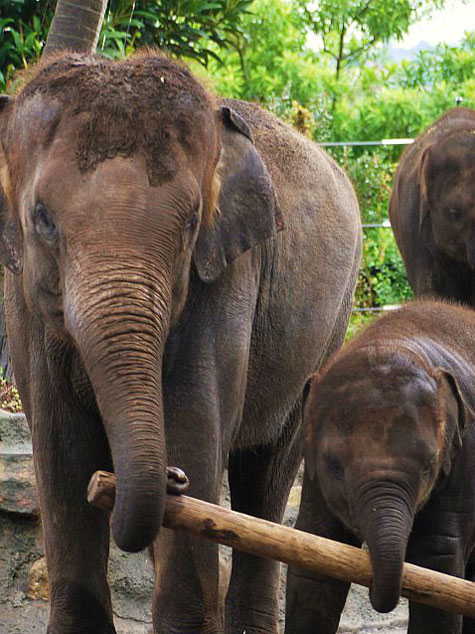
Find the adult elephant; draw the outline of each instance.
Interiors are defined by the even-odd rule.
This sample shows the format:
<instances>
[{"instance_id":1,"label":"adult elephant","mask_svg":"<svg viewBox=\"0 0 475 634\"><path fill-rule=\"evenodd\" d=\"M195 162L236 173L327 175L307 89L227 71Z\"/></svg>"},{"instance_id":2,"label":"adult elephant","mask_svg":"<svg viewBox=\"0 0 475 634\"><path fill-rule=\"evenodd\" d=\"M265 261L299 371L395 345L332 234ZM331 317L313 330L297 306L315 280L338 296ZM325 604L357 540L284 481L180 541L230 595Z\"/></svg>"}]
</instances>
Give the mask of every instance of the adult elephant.
<instances>
[{"instance_id":1,"label":"adult elephant","mask_svg":"<svg viewBox=\"0 0 475 634\"><path fill-rule=\"evenodd\" d=\"M155 540L156 584L153 613L155 632L223 632L223 618L218 601L218 552L216 546L160 528L164 508L167 464L181 466L191 479L190 495L218 503L223 468L228 464L233 509L279 522L301 457L299 440L301 396L307 377L342 341L350 312L361 247L358 207L351 185L337 165L313 144L259 108L243 102L215 102L185 68L156 53L117 62L67 53L41 66L15 99L3 99L0 132L4 151L1 261L6 265L6 319L15 376L32 431L36 472L43 520L51 598L49 634L108 634L115 633L106 576L109 533L109 516L86 504L85 489L95 469L113 468L118 478L111 533L121 549L137 552ZM226 629L230 632L277 632L278 564L235 552L227 600Z\"/></svg>"},{"instance_id":2,"label":"adult elephant","mask_svg":"<svg viewBox=\"0 0 475 634\"><path fill-rule=\"evenodd\" d=\"M425 131L403 155L399 164L389 205L389 213L396 240L404 260L410 283L416 295L450 298L475 307L475 111L465 108L458 108L448 112Z\"/></svg>"}]
</instances>

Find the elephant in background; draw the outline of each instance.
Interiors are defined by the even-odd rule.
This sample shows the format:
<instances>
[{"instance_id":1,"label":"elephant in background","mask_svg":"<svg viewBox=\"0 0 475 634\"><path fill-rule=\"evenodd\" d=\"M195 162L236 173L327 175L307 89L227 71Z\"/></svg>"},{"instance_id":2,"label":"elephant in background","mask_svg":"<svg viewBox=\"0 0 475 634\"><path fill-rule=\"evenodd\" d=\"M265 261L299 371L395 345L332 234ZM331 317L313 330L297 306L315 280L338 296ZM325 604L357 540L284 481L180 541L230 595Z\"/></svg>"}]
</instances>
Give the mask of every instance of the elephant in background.
<instances>
[{"instance_id":1,"label":"elephant in background","mask_svg":"<svg viewBox=\"0 0 475 634\"><path fill-rule=\"evenodd\" d=\"M389 205L389 214L395 237L403 258L411 286L417 296L429 296L453 299L475 307L475 111L467 108L457 108L448 112L427 129L403 154L400 160Z\"/></svg>"},{"instance_id":2,"label":"elephant in background","mask_svg":"<svg viewBox=\"0 0 475 634\"><path fill-rule=\"evenodd\" d=\"M370 596L373 607L380 612L392 611L399 600L404 559L418 565L475 581L475 311L444 302L418 301L407 305L375 321L348 345L312 380L304 415L304 441L305 470L301 503L296 528L356 546L367 541L373 569L373 578ZM286 634L332 634L336 632L350 585L291 566L288 577ZM462 632L462 617L412 602L409 608L409 634L456 634ZM474 632L475 620L463 619L464 633Z\"/></svg>"},{"instance_id":3,"label":"elephant in background","mask_svg":"<svg viewBox=\"0 0 475 634\"><path fill-rule=\"evenodd\" d=\"M111 518L112 535L121 549L136 552L153 542L156 579L153 607L154 633L277 632L279 564L235 552L224 614L218 600L218 546L160 528L164 509L167 464L182 467L191 480L191 495L217 504L223 471L227 463L233 509L279 522L301 457L301 401L307 378L341 344L349 318L361 250L361 230L357 201L350 183L338 166L312 143L254 104L212 98L184 67L157 53L140 54L119 62L71 53L53 57L38 67L18 96L0 101L1 176L0 259L7 268L5 294L7 329L14 372L32 433L36 474L43 520L51 600L48 634L115 634L106 572L109 541L109 514L87 506L85 492L90 475L97 469L113 469L117 476L116 504Z\"/></svg>"}]
</instances>

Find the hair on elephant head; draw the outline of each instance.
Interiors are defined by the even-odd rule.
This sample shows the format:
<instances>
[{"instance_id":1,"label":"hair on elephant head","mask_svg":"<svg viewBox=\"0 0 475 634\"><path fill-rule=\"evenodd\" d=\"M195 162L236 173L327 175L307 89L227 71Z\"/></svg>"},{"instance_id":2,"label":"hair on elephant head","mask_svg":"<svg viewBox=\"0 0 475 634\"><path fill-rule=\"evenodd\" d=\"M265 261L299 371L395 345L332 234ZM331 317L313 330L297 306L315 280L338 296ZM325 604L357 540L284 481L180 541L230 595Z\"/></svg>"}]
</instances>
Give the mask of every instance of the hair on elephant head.
<instances>
[{"instance_id":1,"label":"hair on elephant head","mask_svg":"<svg viewBox=\"0 0 475 634\"><path fill-rule=\"evenodd\" d=\"M178 320L186 299L192 266L204 283L216 280L237 257L283 228L272 179L254 145L250 125L228 105L217 104L185 67L162 55L149 53L113 63L99 57L70 54L55 55L40 65L17 97L0 101L1 177L0 204L0 260L16 276L21 276L21 300L48 337L75 347L79 352L99 408L119 480L112 523L114 537L121 548L135 552L150 543L159 530L164 509L166 452L161 391L161 358L169 327ZM162 491L160 495L147 495L150 490Z\"/></svg>"}]
</instances>

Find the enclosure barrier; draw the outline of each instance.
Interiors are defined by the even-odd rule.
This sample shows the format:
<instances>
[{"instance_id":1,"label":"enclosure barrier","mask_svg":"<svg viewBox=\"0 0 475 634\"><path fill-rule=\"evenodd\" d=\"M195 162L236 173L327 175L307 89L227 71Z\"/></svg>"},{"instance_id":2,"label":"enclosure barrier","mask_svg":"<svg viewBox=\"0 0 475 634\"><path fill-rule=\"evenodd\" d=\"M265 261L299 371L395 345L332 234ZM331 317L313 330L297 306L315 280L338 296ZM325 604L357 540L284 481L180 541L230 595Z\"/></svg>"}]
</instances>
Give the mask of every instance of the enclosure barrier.
<instances>
[{"instance_id":1,"label":"enclosure barrier","mask_svg":"<svg viewBox=\"0 0 475 634\"><path fill-rule=\"evenodd\" d=\"M370 587L372 579L371 565L368 553L360 549L331 540L223 508L188 496L167 494L163 525L168 528L213 541L250 554L294 565L347 582L351 582ZM414 601L475 619L475 586L472 582L406 563L403 570L402 596ZM98 470L92 477L88 489L88 501L93 505L110 511L114 506L116 475Z\"/></svg>"},{"instance_id":2,"label":"enclosure barrier","mask_svg":"<svg viewBox=\"0 0 475 634\"><path fill-rule=\"evenodd\" d=\"M414 138L402 138L398 139L384 139L377 141L359 141L349 142L345 141L341 142L321 142L317 143L318 146L325 147L336 147L359 146L377 146L381 145L385 146L396 145L408 145L414 142Z\"/></svg>"},{"instance_id":3,"label":"enclosure barrier","mask_svg":"<svg viewBox=\"0 0 475 634\"><path fill-rule=\"evenodd\" d=\"M316 144L322 147L341 147L364 146L381 146L404 145L410 145L416 140L412 138L398 138L396 139L384 139L377 141L359 141L349 142L345 141L341 142L321 142ZM377 313L392 310L398 307L397 305L385 305L387 306L373 307L353 307L352 312L357 313ZM381 223L368 223L362 224L363 230L369 228L391 228L391 224L388 218Z\"/></svg>"}]
</instances>

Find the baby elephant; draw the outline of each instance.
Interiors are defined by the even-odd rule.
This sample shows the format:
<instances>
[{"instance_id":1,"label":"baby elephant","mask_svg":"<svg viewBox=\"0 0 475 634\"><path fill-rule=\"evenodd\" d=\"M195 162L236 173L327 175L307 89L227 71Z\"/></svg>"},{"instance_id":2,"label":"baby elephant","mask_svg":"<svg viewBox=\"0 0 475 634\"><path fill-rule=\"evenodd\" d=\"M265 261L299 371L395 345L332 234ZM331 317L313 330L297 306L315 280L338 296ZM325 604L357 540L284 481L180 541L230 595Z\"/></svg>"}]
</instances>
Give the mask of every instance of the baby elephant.
<instances>
[{"instance_id":1,"label":"baby elephant","mask_svg":"<svg viewBox=\"0 0 475 634\"><path fill-rule=\"evenodd\" d=\"M404 558L415 564L475 581L475 311L451 304L426 300L411 303L377 320L334 357L322 373L313 377L305 410L305 470L301 505L296 528L356 546L367 543L373 567L373 582L370 592L371 604L379 612L388 612L397 605L400 594ZM336 632L350 585L294 567L288 570L286 634L331 634ZM462 617L411 602L408 633L453 634L462 632ZM463 633L475 632L475 620L463 619Z\"/></svg>"}]
</instances>

